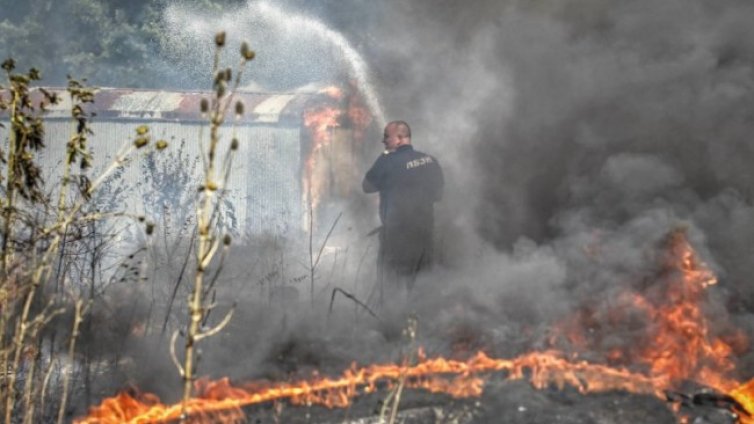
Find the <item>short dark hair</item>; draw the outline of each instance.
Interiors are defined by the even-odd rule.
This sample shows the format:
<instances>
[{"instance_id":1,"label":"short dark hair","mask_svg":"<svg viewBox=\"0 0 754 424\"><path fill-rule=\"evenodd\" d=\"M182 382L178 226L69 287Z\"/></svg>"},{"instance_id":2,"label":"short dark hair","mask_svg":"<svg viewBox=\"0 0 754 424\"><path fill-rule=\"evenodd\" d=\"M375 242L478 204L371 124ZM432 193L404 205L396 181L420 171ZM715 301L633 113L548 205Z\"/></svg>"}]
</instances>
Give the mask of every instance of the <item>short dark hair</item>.
<instances>
[{"instance_id":1,"label":"short dark hair","mask_svg":"<svg viewBox=\"0 0 754 424\"><path fill-rule=\"evenodd\" d=\"M410 127L405 121L399 120L397 121L393 121L388 124L388 126L392 125L396 125L399 129L399 135L404 137L411 138L411 131Z\"/></svg>"}]
</instances>

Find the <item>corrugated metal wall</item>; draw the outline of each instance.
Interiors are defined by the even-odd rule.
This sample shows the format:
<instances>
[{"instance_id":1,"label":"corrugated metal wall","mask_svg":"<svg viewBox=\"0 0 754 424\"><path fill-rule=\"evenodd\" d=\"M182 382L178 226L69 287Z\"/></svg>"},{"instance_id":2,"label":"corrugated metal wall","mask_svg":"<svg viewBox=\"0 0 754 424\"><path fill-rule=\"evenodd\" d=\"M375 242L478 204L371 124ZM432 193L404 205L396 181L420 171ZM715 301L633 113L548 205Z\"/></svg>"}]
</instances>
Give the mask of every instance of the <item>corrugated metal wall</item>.
<instances>
[{"instance_id":1,"label":"corrugated metal wall","mask_svg":"<svg viewBox=\"0 0 754 424\"><path fill-rule=\"evenodd\" d=\"M242 234L256 234L264 232L284 233L300 228L303 213L300 176L301 151L300 128L285 126L260 124L240 126L234 132L241 145L235 155L229 182L227 198L231 206L226 212L228 224L233 224L235 231ZM201 180L202 165L199 156L199 138L202 133L205 150L208 142L208 128L195 123L159 122L147 122L153 140L164 139L170 141L170 147L162 152L155 152L159 157L157 163L168 158L178 159L177 152L169 152L183 147L184 164L166 164L168 169L182 169L188 172L194 163L195 182L184 194L192 196ZM134 120L94 121L91 126L94 132L89 145L94 155L94 170L88 174L93 178L113 160L124 144L132 141L137 127L144 122ZM155 197L153 184L149 183L149 171L145 157L150 148L138 150L133 161L126 166L122 175L114 182L127 190L125 207L132 213L160 213L150 199ZM42 162L49 182L57 182L67 142L73 130L69 120L48 120L46 124L47 144ZM223 157L229 146L234 131L229 127L221 129L221 146L219 158ZM158 187L157 190L169 190L169 187Z\"/></svg>"},{"instance_id":2,"label":"corrugated metal wall","mask_svg":"<svg viewBox=\"0 0 754 424\"><path fill-rule=\"evenodd\" d=\"M246 229L252 233L271 232L278 234L300 229L304 210L302 200L300 174L301 148L299 128L286 128L266 126L250 127L247 141L249 145L247 154L248 162L244 164L246 175L245 181L247 198L245 212Z\"/></svg>"}]
</instances>

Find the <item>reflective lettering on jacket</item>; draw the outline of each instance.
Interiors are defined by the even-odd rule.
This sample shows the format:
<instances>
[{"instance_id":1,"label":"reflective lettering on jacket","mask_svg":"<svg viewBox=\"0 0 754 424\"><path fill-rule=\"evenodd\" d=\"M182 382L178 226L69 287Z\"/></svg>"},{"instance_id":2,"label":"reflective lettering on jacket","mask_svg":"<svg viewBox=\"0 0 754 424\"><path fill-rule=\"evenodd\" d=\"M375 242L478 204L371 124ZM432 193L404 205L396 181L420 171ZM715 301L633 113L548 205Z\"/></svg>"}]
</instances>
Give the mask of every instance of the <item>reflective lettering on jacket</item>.
<instances>
[{"instance_id":1,"label":"reflective lettering on jacket","mask_svg":"<svg viewBox=\"0 0 754 424\"><path fill-rule=\"evenodd\" d=\"M405 145L390 153L381 155L367 173L362 184L365 193L380 192L380 215L383 225L394 226L423 227L431 228L433 221L433 204L441 199L444 183L443 174L438 162L434 157L414 150L411 145Z\"/></svg>"},{"instance_id":2,"label":"reflective lettering on jacket","mask_svg":"<svg viewBox=\"0 0 754 424\"><path fill-rule=\"evenodd\" d=\"M429 156L425 156L419 159L412 160L406 163L406 169L409 169L424 165L429 164L434 162L432 158Z\"/></svg>"}]
</instances>

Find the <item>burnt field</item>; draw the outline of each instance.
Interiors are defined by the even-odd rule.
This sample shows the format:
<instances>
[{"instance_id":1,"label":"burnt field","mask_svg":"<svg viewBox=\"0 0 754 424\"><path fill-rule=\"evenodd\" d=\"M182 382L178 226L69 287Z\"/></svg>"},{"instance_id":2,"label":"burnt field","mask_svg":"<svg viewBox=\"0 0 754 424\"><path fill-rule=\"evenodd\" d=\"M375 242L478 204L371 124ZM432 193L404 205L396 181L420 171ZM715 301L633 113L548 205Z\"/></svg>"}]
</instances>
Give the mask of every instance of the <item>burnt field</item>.
<instances>
[{"instance_id":1,"label":"burnt field","mask_svg":"<svg viewBox=\"0 0 754 424\"><path fill-rule=\"evenodd\" d=\"M442 1L260 1L110 2L102 0L31 1L23 6L0 0L0 225L0 422L15 423L446 423L754 423L754 261L754 201L751 134L754 127L753 5L738 0L702 1L482 0L467 4ZM363 193L362 178L375 160L387 154L383 126L394 119L408 121L410 143L442 164L446 189L434 208L434 264L418 273L411 291L377 265L382 232L378 195Z\"/></svg>"},{"instance_id":2,"label":"burnt field","mask_svg":"<svg viewBox=\"0 0 754 424\"><path fill-rule=\"evenodd\" d=\"M349 273L333 274L313 304L299 297L296 283L275 287L279 283L258 280L264 285L255 287L257 301L237 309L236 319L203 350L201 363L211 364L211 376L196 382L196 395L188 409L196 420L240 422L376 422L396 414L409 422L495 422L505 416L505 422L676 422L682 420L701 423L749 422L752 383L745 387L746 364L753 360L744 331L734 325L734 317L710 317L710 293L719 282L687 242L686 230L680 229L658 240L654 268L636 286L609 299L591 298L563 316L553 314L554 320L531 319L541 298L523 302L513 287L480 297L474 287L441 277L453 272L441 269L419 280L415 293L387 295L384 304L369 301L376 286L339 278ZM139 336L131 357L118 374L124 382L136 377L140 387L93 407L87 422L115 422L150 416L171 421L180 419L180 402L171 404L179 381L168 384L159 372L169 364L143 365L156 355L143 345L155 346ZM522 263L524 276L532 268Z\"/></svg>"}]
</instances>

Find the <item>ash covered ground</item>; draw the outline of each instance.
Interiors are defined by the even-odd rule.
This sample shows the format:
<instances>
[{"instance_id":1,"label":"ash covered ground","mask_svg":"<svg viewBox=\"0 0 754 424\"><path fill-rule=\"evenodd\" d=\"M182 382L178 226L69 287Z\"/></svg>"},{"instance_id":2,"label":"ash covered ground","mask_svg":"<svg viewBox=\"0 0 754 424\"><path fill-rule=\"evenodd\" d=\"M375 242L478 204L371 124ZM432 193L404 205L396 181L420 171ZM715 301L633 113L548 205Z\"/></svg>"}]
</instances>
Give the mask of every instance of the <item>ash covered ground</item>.
<instances>
[{"instance_id":1,"label":"ash covered ground","mask_svg":"<svg viewBox=\"0 0 754 424\"><path fill-rule=\"evenodd\" d=\"M563 304L576 282L566 278L568 262L556 258L553 250L521 245L511 256L496 252L478 253L477 268L480 277L473 284L451 268L441 266L419 277L415 291L408 295L389 286L382 305L377 300L374 262L360 259L371 250L370 243L349 252L333 248L326 256L316 279L314 303L309 297L310 281L298 274L293 258L280 259L296 249L276 245L267 239L262 245L245 246L268 262L247 266L245 248L238 245L217 285L231 290L218 290L210 326L235 302L236 314L225 330L200 346L199 373L213 379L228 377L234 385L254 381L284 382L311 378L315 374L337 377L354 362L359 365L398 363L422 345L428 357L442 356L463 361L480 350L495 358L512 358L534 351L560 348L590 362L630 367L633 371L648 373L648 364L626 362L610 363L606 352L619 347L628 352L637 344L646 343L653 326L637 311L634 319L615 321L607 318L619 295L592 296L579 303ZM465 399L407 389L400 406L407 422L484 423L488 422L557 423L592 422L596 423L677 422L669 403L655 397L619 391L583 395L569 385L559 389L555 383L539 391L527 381L508 381L506 372L485 374L485 390L481 397ZM84 345L81 350L99 352L97 363L104 361L88 395L93 402L78 402L74 415L81 416L87 407L125 387L156 394L166 403L178 402L181 384L169 359L167 335L160 336L155 326L147 336L133 331L148 322L161 323L162 306L149 307L150 299L142 292L143 298L121 297L110 305L122 305L132 319L119 335L98 333L93 346ZM355 397L353 405L345 409L298 406L282 402L270 402L244 408L250 422L357 422L375 418L390 390L386 386L374 394ZM638 276L632 288L639 293L661 286L666 237L656 237L655 244L640 246L646 253L645 273ZM554 340L563 322L587 308L601 312L606 321L582 323L591 341L588 350ZM726 423L735 422L725 406L688 402L682 410L699 423ZM718 307L713 287L700 306L709 319L710 327L724 336L737 322L731 314L711 314ZM752 361L752 353L745 346L731 358L739 370L731 375L747 379L745 364ZM710 389L690 381L679 385L678 392L690 396ZM418 320L417 338L412 341L403 334L409 317ZM338 294L331 305L334 288L344 289L367 305L370 310ZM110 312L100 311L93 316L102 322L124 323ZM113 362L111 343L119 343L118 358ZM181 312L179 308L170 320L178 328ZM690 361L691 357L680 356L673 361ZM337 233L330 243L340 243ZM588 316L600 317L600 312Z\"/></svg>"}]
</instances>

